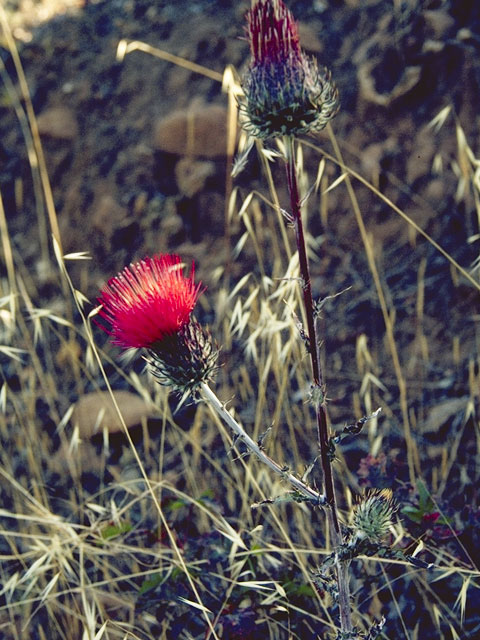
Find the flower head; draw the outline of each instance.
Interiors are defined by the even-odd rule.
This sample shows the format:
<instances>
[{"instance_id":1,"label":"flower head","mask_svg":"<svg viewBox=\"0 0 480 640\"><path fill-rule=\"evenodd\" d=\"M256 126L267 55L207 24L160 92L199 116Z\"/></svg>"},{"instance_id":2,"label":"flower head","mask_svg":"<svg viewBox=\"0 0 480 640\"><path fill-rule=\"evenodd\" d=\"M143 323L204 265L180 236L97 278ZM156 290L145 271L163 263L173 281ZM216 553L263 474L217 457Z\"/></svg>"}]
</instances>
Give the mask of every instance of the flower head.
<instances>
[{"instance_id":1,"label":"flower head","mask_svg":"<svg viewBox=\"0 0 480 640\"><path fill-rule=\"evenodd\" d=\"M338 109L338 93L328 70L319 71L315 60L305 55L300 48L297 24L282 0L259 0L247 14L247 25L246 30L252 58L248 71L244 79L245 102L242 106L245 127L254 137L265 138L283 135L296 135L314 130L321 130L336 113Z\"/></svg>"},{"instance_id":2,"label":"flower head","mask_svg":"<svg viewBox=\"0 0 480 640\"><path fill-rule=\"evenodd\" d=\"M369 491L360 499L355 508L353 522L354 528L357 538L367 538L373 541L380 540L387 532L392 523L393 516L397 508L393 499L391 489L382 489Z\"/></svg>"},{"instance_id":3,"label":"flower head","mask_svg":"<svg viewBox=\"0 0 480 640\"><path fill-rule=\"evenodd\" d=\"M186 394L194 391L196 387L210 378L216 367L217 353L210 336L191 316L199 295L201 284L194 285L194 269L193 264L189 278L183 275L180 258L175 255L159 255L130 265L105 285L98 300L101 305L99 314L111 327L99 326L113 337L113 343L125 348L144 348L148 350L152 371L162 384L169 385Z\"/></svg>"},{"instance_id":4,"label":"flower head","mask_svg":"<svg viewBox=\"0 0 480 640\"><path fill-rule=\"evenodd\" d=\"M111 329L101 327L113 336L113 343L125 348L149 348L162 341L165 337L176 333L189 322L190 317L200 293L200 285L194 285L194 269L193 264L190 277L183 276L180 258L174 255L160 255L153 258L148 257L127 267L105 285L98 300L102 307L98 314L111 325Z\"/></svg>"}]
</instances>

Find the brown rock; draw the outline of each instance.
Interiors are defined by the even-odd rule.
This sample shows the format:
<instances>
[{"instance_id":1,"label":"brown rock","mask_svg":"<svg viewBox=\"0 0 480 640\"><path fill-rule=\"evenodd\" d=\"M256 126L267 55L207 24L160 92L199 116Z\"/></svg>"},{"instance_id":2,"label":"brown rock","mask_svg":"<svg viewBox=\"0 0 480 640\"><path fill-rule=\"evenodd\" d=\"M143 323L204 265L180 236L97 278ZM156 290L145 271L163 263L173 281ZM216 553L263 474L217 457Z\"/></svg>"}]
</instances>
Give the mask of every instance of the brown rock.
<instances>
[{"instance_id":1,"label":"brown rock","mask_svg":"<svg viewBox=\"0 0 480 640\"><path fill-rule=\"evenodd\" d=\"M104 427L112 434L122 430L121 422L109 392L93 392L84 396L78 401L73 414L73 424L78 426L80 438L89 438L96 433L101 433ZM151 410L144 400L131 392L121 390L112 392L124 421L127 427L132 427L139 424L142 420L152 414Z\"/></svg>"},{"instance_id":2,"label":"brown rock","mask_svg":"<svg viewBox=\"0 0 480 640\"><path fill-rule=\"evenodd\" d=\"M102 458L102 456L97 454L96 447L89 441L81 441L72 446L66 442L62 443L59 448L49 460L49 468L56 473L67 474L74 478L79 478L84 471L101 475L105 462Z\"/></svg>"},{"instance_id":3,"label":"brown rock","mask_svg":"<svg viewBox=\"0 0 480 640\"><path fill-rule=\"evenodd\" d=\"M435 433L444 426L455 416L463 419L468 403L468 396L458 398L450 398L443 401L438 404L430 410L427 417L422 426L422 433Z\"/></svg>"},{"instance_id":4,"label":"brown rock","mask_svg":"<svg viewBox=\"0 0 480 640\"><path fill-rule=\"evenodd\" d=\"M377 90L374 75L375 61L367 61L360 65L357 72L361 96L367 101L385 107L389 107L395 100L409 92L419 83L421 75L421 66L412 66L406 67L397 84L387 93L381 93Z\"/></svg>"},{"instance_id":5,"label":"brown rock","mask_svg":"<svg viewBox=\"0 0 480 640\"><path fill-rule=\"evenodd\" d=\"M96 189L94 200L91 209L91 213L92 227L95 231L100 232L103 236L107 246L109 249L111 239L115 231L126 221L128 213L126 209L120 205L112 194L105 190L104 185L100 184Z\"/></svg>"},{"instance_id":6,"label":"brown rock","mask_svg":"<svg viewBox=\"0 0 480 640\"><path fill-rule=\"evenodd\" d=\"M55 359L58 365L63 369L66 374L68 374L72 371L72 367L79 362L82 353L82 349L79 343L74 339L68 340L70 341L63 342L56 355Z\"/></svg>"},{"instance_id":7,"label":"brown rock","mask_svg":"<svg viewBox=\"0 0 480 640\"><path fill-rule=\"evenodd\" d=\"M429 182L425 190L424 196L431 204L436 205L440 204L444 201L446 189L445 182L442 178L438 177L430 181Z\"/></svg>"},{"instance_id":8,"label":"brown rock","mask_svg":"<svg viewBox=\"0 0 480 640\"><path fill-rule=\"evenodd\" d=\"M380 174L382 171L382 161L390 154L394 153L398 146L398 142L396 138L391 136L383 141L369 145L364 149L362 151L360 156L363 172L377 184Z\"/></svg>"},{"instance_id":9,"label":"brown rock","mask_svg":"<svg viewBox=\"0 0 480 640\"><path fill-rule=\"evenodd\" d=\"M54 138L65 140L72 140L76 138L78 134L78 124L74 112L67 107L51 107L42 112L37 118L37 123L40 135L47 136Z\"/></svg>"},{"instance_id":10,"label":"brown rock","mask_svg":"<svg viewBox=\"0 0 480 640\"><path fill-rule=\"evenodd\" d=\"M372 176L377 180L380 173L381 166L381 162L384 156L385 151L383 142L371 144L362 151L361 156L362 169L369 177Z\"/></svg>"},{"instance_id":11,"label":"brown rock","mask_svg":"<svg viewBox=\"0 0 480 640\"><path fill-rule=\"evenodd\" d=\"M388 13L378 21L376 33L357 48L351 60L357 65L357 77L361 96L365 101L385 107L389 107L394 101L411 91L419 83L421 76L421 66L405 66L403 72L398 78L396 84L388 88L382 86L381 82L377 85L377 79L389 73L389 59L387 54L392 37L391 32L394 28L392 14Z\"/></svg>"},{"instance_id":12,"label":"brown rock","mask_svg":"<svg viewBox=\"0 0 480 640\"><path fill-rule=\"evenodd\" d=\"M191 81L192 77L192 73L191 70L181 67L175 66L169 73L166 79L163 91L164 91L166 95L173 96L180 100L181 96L185 94L186 88Z\"/></svg>"},{"instance_id":13,"label":"brown rock","mask_svg":"<svg viewBox=\"0 0 480 640\"><path fill-rule=\"evenodd\" d=\"M436 39L444 38L447 33L455 24L455 19L445 11L439 10L425 10L423 14L428 35L429 35Z\"/></svg>"},{"instance_id":14,"label":"brown rock","mask_svg":"<svg viewBox=\"0 0 480 640\"><path fill-rule=\"evenodd\" d=\"M227 121L227 109L220 105L210 104L212 105L192 105L188 110L177 110L157 121L154 134L154 142L157 149L179 155L187 155L202 156L211 158L225 155L226 151Z\"/></svg>"},{"instance_id":15,"label":"brown rock","mask_svg":"<svg viewBox=\"0 0 480 640\"><path fill-rule=\"evenodd\" d=\"M207 178L215 173L215 164L210 161L204 161L196 160L190 157L186 157L179 160L175 168L176 181L180 192L187 197L192 197L199 192L203 190Z\"/></svg>"},{"instance_id":16,"label":"brown rock","mask_svg":"<svg viewBox=\"0 0 480 640\"><path fill-rule=\"evenodd\" d=\"M407 177L407 181L409 185L419 178L430 174L432 167L433 158L436 150L435 142L432 130L428 125L419 130L414 142L413 148L406 164Z\"/></svg>"}]
</instances>

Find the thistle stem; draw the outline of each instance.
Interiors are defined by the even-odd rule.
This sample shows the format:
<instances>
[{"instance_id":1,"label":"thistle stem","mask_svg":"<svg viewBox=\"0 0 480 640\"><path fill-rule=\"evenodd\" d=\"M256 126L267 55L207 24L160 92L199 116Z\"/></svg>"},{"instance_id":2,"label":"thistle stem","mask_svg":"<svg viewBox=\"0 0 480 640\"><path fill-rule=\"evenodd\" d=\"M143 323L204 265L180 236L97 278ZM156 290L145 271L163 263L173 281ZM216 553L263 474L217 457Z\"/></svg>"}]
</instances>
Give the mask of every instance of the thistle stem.
<instances>
[{"instance_id":1,"label":"thistle stem","mask_svg":"<svg viewBox=\"0 0 480 640\"><path fill-rule=\"evenodd\" d=\"M293 222L299 259L300 272L303 283L302 287L311 362L313 385L313 390L319 392L320 399L315 405L317 428L317 437L323 474L324 488L328 507L327 512L330 523L330 536L332 545L337 548L344 542L339 522L331 461L328 454L329 436L326 409L326 392L320 360L319 343L317 332L307 251L303 227L295 157L294 136L285 136L284 140L286 151L286 174ZM338 595L342 631L352 633L353 628L351 618L350 596L348 576L348 562L338 561L336 565L336 573L339 596Z\"/></svg>"},{"instance_id":2,"label":"thistle stem","mask_svg":"<svg viewBox=\"0 0 480 640\"><path fill-rule=\"evenodd\" d=\"M228 410L206 383L201 383L201 390L204 400L212 406L215 411L242 441L251 453L255 454L258 459L285 480L290 483L295 490L306 497L315 504L322 506L326 505L326 500L325 496L319 493L288 471L288 468L279 464L267 455L259 443L254 441L246 432L244 428L239 424Z\"/></svg>"}]
</instances>

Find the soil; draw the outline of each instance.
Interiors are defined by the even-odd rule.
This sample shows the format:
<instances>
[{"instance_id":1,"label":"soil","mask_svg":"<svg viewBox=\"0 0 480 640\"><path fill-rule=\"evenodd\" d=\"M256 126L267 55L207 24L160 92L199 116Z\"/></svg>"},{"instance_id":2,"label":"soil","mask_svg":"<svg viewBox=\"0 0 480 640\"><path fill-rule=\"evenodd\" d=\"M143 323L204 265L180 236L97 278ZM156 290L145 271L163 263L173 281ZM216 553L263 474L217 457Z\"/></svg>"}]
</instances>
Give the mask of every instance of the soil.
<instances>
[{"instance_id":1,"label":"soil","mask_svg":"<svg viewBox=\"0 0 480 640\"><path fill-rule=\"evenodd\" d=\"M227 172L221 126L212 127L208 107L228 105L221 82L137 50L117 60L120 40L137 40L221 74L231 64L241 73L249 58L242 28L249 1L192 1L112 0L93 2L76 1L47 21L32 25L16 3L8 2L19 50L39 128L65 253L88 251L92 261L68 265L76 287L93 301L102 283L133 260L156 253L173 251L194 262L200 279L210 286L216 268L230 262L232 284L250 270L257 271L253 250L246 251L242 261L232 261L224 239ZM292 1L287 3L301 24L304 47L331 70L341 96L341 110L332 125L347 166L365 177L437 242L467 271L478 258L479 201L469 180L469 160L459 127L475 158L480 156L480 4L475 0L429 0L392 3L379 0ZM408 388L409 409L419 446L433 464L441 459L443 443L452 442L462 419L458 403L473 398L478 412L479 349L480 344L478 291L427 241L370 190L355 181L355 188L390 307L395 309L394 332ZM378 393L393 411L388 417L390 448L403 450L403 430L395 376L373 280L345 184L328 193L328 218L318 216L319 198L312 204L308 230L321 244L311 270L315 295L332 295L350 286L350 291L327 305L324 327L332 422L341 425L351 421L362 377L357 369L358 339L364 334L378 368L373 372L384 390ZM35 284L34 305L55 308L59 297L57 277L45 257L50 235L44 211L39 211L25 137L6 83L0 96L0 186L14 252ZM459 449L458 466L468 468L469 482L453 477L451 488L461 510L476 497L480 466L468 454L475 451L473 421ZM234 182L244 196L253 188L266 192L254 150L243 173ZM203 151L188 152L186 119L178 124L178 114L198 113L197 134L206 140ZM18 87L13 59L1 40L0 56L13 85ZM303 162L313 181L320 155L306 147ZM66 376L63 401L66 408L77 399ZM333 155L327 132L312 141ZM430 123L447 106L451 109L440 129ZM325 175L331 184L342 172L328 162ZM243 230L237 220L231 229L233 244ZM366 451L350 451L355 468ZM419 282L424 304L419 313ZM226 354L234 364L240 354ZM285 189L278 190L286 203Z\"/></svg>"}]
</instances>

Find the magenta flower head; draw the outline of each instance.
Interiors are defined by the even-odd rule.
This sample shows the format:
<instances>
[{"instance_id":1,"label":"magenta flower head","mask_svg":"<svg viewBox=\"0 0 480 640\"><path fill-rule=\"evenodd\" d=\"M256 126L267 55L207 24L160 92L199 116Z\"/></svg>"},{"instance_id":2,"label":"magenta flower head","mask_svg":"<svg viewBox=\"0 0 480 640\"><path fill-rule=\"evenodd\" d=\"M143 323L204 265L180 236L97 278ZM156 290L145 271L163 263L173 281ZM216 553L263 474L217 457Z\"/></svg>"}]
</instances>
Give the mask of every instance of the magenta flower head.
<instances>
[{"instance_id":1,"label":"magenta flower head","mask_svg":"<svg viewBox=\"0 0 480 640\"><path fill-rule=\"evenodd\" d=\"M323 129L327 123L338 111L338 93L327 69L320 71L315 60L305 55L300 48L297 24L282 0L258 0L247 14L247 25L246 30L252 56L250 65L244 79L245 101L241 109L244 119L244 128L256 138L266 138L284 135L296 135Z\"/></svg>"},{"instance_id":2,"label":"magenta flower head","mask_svg":"<svg viewBox=\"0 0 480 640\"><path fill-rule=\"evenodd\" d=\"M108 326L98 323L101 328L111 335L113 343L123 348L145 348L150 353L152 370L161 382L183 391L190 391L209 378L215 367L217 352L213 346L209 335L191 316L201 291L201 284L194 285L194 264L189 277L184 276L180 258L175 255L161 255L151 258L146 258L127 267L104 286L98 299L100 305L99 316L107 322Z\"/></svg>"}]
</instances>

